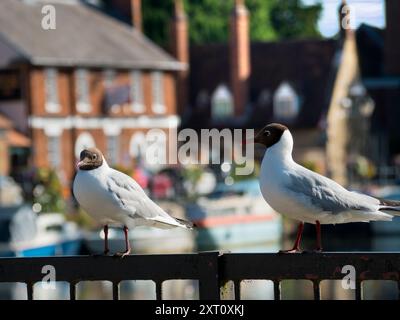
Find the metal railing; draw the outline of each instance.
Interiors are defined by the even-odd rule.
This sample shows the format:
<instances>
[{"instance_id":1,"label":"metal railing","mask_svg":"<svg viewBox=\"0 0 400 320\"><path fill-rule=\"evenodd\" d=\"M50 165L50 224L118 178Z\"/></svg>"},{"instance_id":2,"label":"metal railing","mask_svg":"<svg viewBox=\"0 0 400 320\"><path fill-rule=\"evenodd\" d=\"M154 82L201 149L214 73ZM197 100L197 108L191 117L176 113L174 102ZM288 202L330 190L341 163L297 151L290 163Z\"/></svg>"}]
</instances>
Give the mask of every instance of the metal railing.
<instances>
[{"instance_id":1,"label":"metal railing","mask_svg":"<svg viewBox=\"0 0 400 320\"><path fill-rule=\"evenodd\" d=\"M57 270L56 281L64 281L69 283L71 300L76 300L76 285L81 281L111 281L113 289L113 299L120 299L119 287L120 281L131 280L153 280L156 285L156 296L157 300L162 300L162 281L177 279L197 279L199 283L199 299L204 300L219 300L221 296L221 290L228 281L233 281L235 299L240 300L240 284L242 280L271 280L274 284L274 297L276 301L281 299L280 283L284 280L310 280L313 284L314 300L321 299L320 289L321 280L338 280L343 279L342 267L348 265L354 266L356 273L355 300L362 300L362 282L368 280L391 280L397 282L400 298L400 253L315 253L293 254L257 253L232 253L207 252L195 254L152 255L131 255L121 259L107 256L87 256L20 258L0 258L0 282L21 282L27 284L27 295L29 300L33 299L34 284L41 281L43 277L42 268L47 265L51 265Z\"/></svg>"}]
</instances>

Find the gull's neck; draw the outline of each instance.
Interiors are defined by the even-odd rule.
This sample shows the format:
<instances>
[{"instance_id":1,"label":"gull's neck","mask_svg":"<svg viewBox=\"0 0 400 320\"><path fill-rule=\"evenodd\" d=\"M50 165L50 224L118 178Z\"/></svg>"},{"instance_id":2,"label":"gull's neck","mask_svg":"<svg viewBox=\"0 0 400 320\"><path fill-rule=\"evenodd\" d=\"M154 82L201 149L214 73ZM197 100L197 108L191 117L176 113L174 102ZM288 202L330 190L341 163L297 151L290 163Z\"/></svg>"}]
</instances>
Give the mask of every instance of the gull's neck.
<instances>
[{"instance_id":1,"label":"gull's neck","mask_svg":"<svg viewBox=\"0 0 400 320\"><path fill-rule=\"evenodd\" d=\"M269 162L274 162L276 161L282 163L288 163L293 162L292 154L293 146L293 138L289 130L285 130L281 137L279 141L272 146L267 149L265 153L264 158Z\"/></svg>"}]
</instances>

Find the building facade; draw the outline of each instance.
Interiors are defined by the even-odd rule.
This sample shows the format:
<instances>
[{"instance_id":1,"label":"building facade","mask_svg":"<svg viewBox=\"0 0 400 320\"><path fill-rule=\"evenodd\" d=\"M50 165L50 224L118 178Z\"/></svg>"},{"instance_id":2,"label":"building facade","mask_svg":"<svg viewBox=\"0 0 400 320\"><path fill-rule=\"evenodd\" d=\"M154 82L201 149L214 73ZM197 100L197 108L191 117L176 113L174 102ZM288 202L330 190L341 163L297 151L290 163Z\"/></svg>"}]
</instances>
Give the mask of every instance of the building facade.
<instances>
[{"instance_id":1,"label":"building facade","mask_svg":"<svg viewBox=\"0 0 400 320\"><path fill-rule=\"evenodd\" d=\"M176 110L176 72L187 68L147 39L136 27L132 28L76 1L58 2L45 1L56 8L56 30L46 30L41 27L42 14L41 9L45 3L40 1L5 0L0 5L0 73L19 79L14 85L16 93L13 97L0 101L0 111L12 120L17 128L32 139L30 159L34 167L50 167L57 170L65 188L69 189L75 170L75 164L82 148L96 146L102 150L109 164L132 167L135 161L146 152L146 133L152 129L158 129L160 139L168 138L167 131L180 125ZM21 21L23 28L15 28L15 21Z\"/></svg>"}]
</instances>

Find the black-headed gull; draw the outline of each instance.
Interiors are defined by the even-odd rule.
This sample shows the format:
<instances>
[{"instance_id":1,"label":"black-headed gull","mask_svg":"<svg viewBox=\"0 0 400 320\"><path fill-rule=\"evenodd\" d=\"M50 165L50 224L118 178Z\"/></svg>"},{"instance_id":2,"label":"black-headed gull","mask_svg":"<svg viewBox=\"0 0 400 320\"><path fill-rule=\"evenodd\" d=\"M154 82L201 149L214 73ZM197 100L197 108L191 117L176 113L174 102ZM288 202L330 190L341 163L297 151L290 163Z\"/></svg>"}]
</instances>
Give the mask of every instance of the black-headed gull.
<instances>
[{"instance_id":1,"label":"black-headed gull","mask_svg":"<svg viewBox=\"0 0 400 320\"><path fill-rule=\"evenodd\" d=\"M299 221L297 236L293 249L280 252L297 252L301 251L299 246L303 229L305 223L315 224L317 233L317 244L316 251L322 251L321 238L321 224L336 224L354 222L385 221L391 221L394 215L400 215L400 201L396 201L380 199L356 192L349 191L334 181L305 168L294 161L292 157L293 139L289 129L283 125L274 123L266 126L255 135L254 142L264 145L267 149L262 160L260 175L260 188L264 198L275 211L288 217Z\"/></svg>"},{"instance_id":2,"label":"black-headed gull","mask_svg":"<svg viewBox=\"0 0 400 320\"><path fill-rule=\"evenodd\" d=\"M192 229L193 225L189 222L176 218L172 217L150 199L136 181L129 176L121 172L109 167L100 150L96 148L90 148L83 150L80 154L80 160L77 165L78 170L73 183L73 192L76 199L83 209L97 221L102 223L104 226L105 245L103 253L108 254L108 224L115 223L123 225L126 249L124 252L117 254L124 256L130 253L130 246L128 238L128 226L133 227L139 225L146 225L161 228L168 228L179 227Z\"/></svg>"}]
</instances>

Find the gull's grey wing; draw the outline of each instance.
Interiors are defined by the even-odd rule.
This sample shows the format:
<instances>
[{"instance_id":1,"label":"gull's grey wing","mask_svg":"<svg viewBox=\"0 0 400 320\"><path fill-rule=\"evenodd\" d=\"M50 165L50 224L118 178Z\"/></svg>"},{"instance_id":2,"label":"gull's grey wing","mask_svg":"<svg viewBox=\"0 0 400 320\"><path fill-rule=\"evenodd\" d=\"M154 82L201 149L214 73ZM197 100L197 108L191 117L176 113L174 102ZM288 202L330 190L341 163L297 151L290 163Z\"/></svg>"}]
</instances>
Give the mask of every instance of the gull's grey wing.
<instances>
[{"instance_id":1,"label":"gull's grey wing","mask_svg":"<svg viewBox=\"0 0 400 320\"><path fill-rule=\"evenodd\" d=\"M334 181L307 169L302 167L298 169L287 173L289 178L286 188L290 191L296 194L297 199L306 204L310 204L315 207L325 212L329 212L335 214L350 210L355 211L374 212L379 210L379 200L369 196L355 192L349 191Z\"/></svg>"},{"instance_id":2,"label":"gull's grey wing","mask_svg":"<svg viewBox=\"0 0 400 320\"><path fill-rule=\"evenodd\" d=\"M134 179L123 173L113 169L107 180L108 190L113 193L121 208L130 217L136 219L145 219L149 224L153 224L159 227L163 227L180 226L189 228L189 226L171 216L149 198L144 191Z\"/></svg>"}]
</instances>

